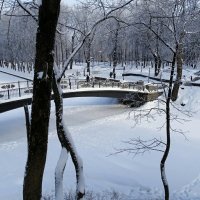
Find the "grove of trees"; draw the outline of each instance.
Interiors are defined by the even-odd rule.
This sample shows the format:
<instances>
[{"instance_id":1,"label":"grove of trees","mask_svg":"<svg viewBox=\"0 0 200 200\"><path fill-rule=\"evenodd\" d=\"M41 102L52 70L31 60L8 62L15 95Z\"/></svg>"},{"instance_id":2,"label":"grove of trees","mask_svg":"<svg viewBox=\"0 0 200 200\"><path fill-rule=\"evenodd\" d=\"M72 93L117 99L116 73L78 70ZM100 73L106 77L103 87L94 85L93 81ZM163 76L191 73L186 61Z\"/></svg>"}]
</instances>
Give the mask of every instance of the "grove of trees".
<instances>
[{"instance_id":1,"label":"grove of trees","mask_svg":"<svg viewBox=\"0 0 200 200\"><path fill-rule=\"evenodd\" d=\"M197 0L193 1L180 1L176 0L170 1L158 1L154 0L138 1L134 0L128 7L121 9L113 14L119 19L119 23L113 18L105 22L96 28L94 34L90 36L74 58L74 62L83 62L90 63L89 59L96 62L108 62L111 64L117 62L123 65L127 63L137 66L139 62L143 62L145 66L151 62L155 67L155 75L157 76L163 63L170 61L171 52L175 50L178 44L177 50L182 52L184 63L190 66L195 67L199 61L199 14L199 3ZM4 5L6 11L2 12L0 28L1 32L0 42L1 46L0 53L0 60L6 60L13 63L22 62L33 62L35 53L35 42L37 26L33 18L20 8L17 4L13 5L11 0L8 6L5 0ZM98 1L85 1L84 3L73 7L69 7L65 4L61 5L61 11L57 28L55 48L55 59L57 64L61 65L68 57L75 47L82 39L94 23L103 17L105 8L112 7L113 1L108 2ZM32 13L37 17L38 6L30 2L24 5L31 8Z\"/></svg>"}]
</instances>

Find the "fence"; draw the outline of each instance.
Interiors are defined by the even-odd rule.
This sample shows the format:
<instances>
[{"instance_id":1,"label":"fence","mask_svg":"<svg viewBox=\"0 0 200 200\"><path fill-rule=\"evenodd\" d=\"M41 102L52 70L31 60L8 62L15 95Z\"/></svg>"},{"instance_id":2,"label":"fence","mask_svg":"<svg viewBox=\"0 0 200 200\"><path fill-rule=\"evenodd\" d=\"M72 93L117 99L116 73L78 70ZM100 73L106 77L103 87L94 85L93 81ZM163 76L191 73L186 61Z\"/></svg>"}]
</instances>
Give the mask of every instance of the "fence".
<instances>
[{"instance_id":1,"label":"fence","mask_svg":"<svg viewBox=\"0 0 200 200\"><path fill-rule=\"evenodd\" d=\"M5 83L0 84L0 99L5 99L3 100L17 97L20 97L24 95L32 93L33 83L32 81L17 81L19 82Z\"/></svg>"},{"instance_id":2,"label":"fence","mask_svg":"<svg viewBox=\"0 0 200 200\"><path fill-rule=\"evenodd\" d=\"M63 91L68 90L73 90L85 88L111 88L130 89L136 91L143 91L147 92L158 91L159 87L158 84L152 85L144 85L144 83L140 83L126 82L123 83L114 81L107 79L105 80L93 79L88 82L82 79L72 79L68 78L70 79L62 79L61 82L61 87ZM33 82L31 81L17 81L19 82L5 83L0 84L0 100L6 100L8 99L21 97L23 96L32 94L33 90Z\"/></svg>"}]
</instances>

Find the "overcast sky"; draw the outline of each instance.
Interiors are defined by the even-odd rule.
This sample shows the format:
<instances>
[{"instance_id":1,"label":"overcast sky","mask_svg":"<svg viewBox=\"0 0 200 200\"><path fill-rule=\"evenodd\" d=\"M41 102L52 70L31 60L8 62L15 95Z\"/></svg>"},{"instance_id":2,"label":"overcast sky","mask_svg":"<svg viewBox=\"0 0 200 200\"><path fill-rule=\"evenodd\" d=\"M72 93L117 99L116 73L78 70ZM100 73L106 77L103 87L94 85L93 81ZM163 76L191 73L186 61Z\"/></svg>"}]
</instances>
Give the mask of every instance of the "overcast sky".
<instances>
[{"instance_id":1,"label":"overcast sky","mask_svg":"<svg viewBox=\"0 0 200 200\"><path fill-rule=\"evenodd\" d=\"M66 5L71 5L76 4L77 0L62 0L62 2L68 4Z\"/></svg>"}]
</instances>

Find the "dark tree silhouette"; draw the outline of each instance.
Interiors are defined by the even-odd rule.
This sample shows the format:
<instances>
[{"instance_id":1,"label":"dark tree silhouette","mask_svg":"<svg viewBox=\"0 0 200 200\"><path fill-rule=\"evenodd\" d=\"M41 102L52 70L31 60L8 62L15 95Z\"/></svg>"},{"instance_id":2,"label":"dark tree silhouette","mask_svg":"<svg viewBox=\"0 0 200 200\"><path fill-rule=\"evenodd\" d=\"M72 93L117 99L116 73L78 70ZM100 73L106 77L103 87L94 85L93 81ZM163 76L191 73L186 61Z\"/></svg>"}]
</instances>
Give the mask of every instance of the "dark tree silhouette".
<instances>
[{"instance_id":1,"label":"dark tree silhouette","mask_svg":"<svg viewBox=\"0 0 200 200\"><path fill-rule=\"evenodd\" d=\"M42 190L42 182L44 169L46 160L48 137L48 132L50 112L50 105L52 86L54 56L53 52L54 48L56 27L60 9L60 0L43 0L39 8L39 13L38 22L39 24L37 32L36 45L35 68L34 77L32 108L30 128L28 139L28 155L25 172L23 190L23 200L38 200L41 198Z\"/></svg>"}]
</instances>

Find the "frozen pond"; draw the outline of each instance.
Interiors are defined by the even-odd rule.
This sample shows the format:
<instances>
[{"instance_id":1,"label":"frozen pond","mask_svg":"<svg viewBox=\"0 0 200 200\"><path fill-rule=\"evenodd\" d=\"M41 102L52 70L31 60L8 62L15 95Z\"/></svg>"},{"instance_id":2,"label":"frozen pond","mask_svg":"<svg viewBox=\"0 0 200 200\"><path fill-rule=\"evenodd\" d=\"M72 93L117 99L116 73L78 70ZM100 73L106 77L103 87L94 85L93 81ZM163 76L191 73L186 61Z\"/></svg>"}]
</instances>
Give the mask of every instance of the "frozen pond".
<instances>
[{"instance_id":1,"label":"frozen pond","mask_svg":"<svg viewBox=\"0 0 200 200\"><path fill-rule=\"evenodd\" d=\"M13 82L24 81L24 79L23 79L9 75L4 73L0 72L0 83L8 83ZM1 71L1 67L0 69Z\"/></svg>"},{"instance_id":2,"label":"frozen pond","mask_svg":"<svg viewBox=\"0 0 200 200\"><path fill-rule=\"evenodd\" d=\"M101 119L107 117L125 112L128 108L124 106L119 104L118 103L117 99L107 98L81 98L64 99L64 113L65 121L68 126L77 126L95 120ZM24 110L23 108L19 108L8 112L2 113L0 117L0 125L1 129L0 136L0 143L11 142L9 141L14 141L21 138L26 137L25 123ZM54 103L52 100L52 109L50 123L50 131L55 129L55 120ZM7 126L4 125L7 124Z\"/></svg>"}]
</instances>

